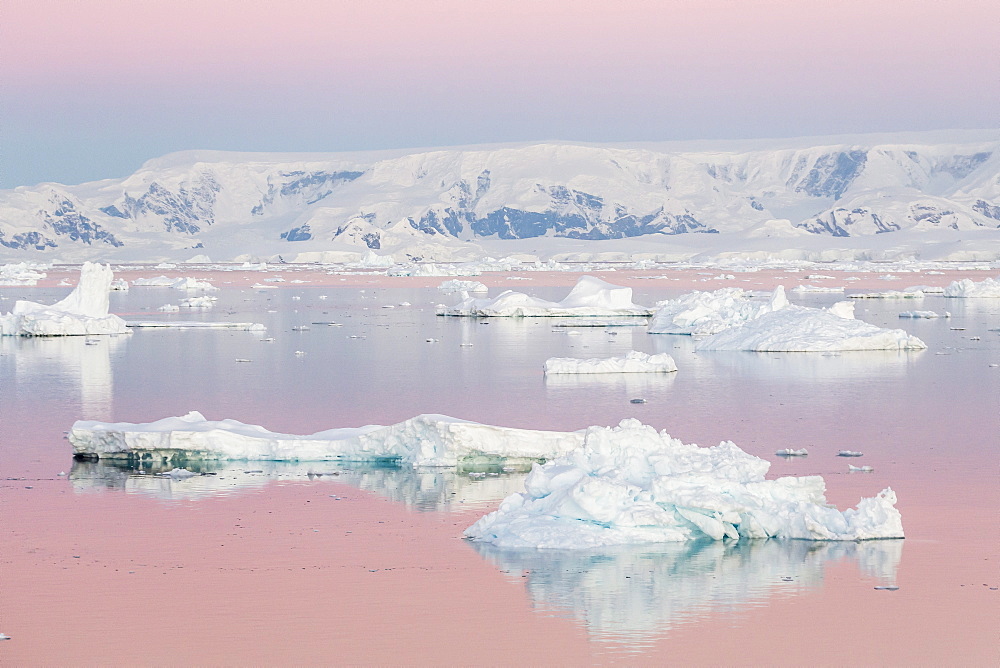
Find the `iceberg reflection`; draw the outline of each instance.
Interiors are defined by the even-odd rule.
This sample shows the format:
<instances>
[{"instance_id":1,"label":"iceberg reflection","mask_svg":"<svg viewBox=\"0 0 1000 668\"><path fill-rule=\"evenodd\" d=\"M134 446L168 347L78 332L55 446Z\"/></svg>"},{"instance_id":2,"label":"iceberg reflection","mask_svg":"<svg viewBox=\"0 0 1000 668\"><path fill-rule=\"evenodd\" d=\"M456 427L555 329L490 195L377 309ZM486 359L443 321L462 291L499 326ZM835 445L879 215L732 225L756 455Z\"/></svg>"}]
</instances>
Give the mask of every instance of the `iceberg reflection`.
<instances>
[{"instance_id":1,"label":"iceberg reflection","mask_svg":"<svg viewBox=\"0 0 1000 668\"><path fill-rule=\"evenodd\" d=\"M500 549L482 541L469 543L479 554L524 585L535 607L544 614L573 617L584 625L593 640L627 644L630 650L636 650L660 637L678 625L703 619L722 611L730 614L766 602L770 597L801 593L822 586L826 564L843 560L855 560L862 575L878 579L881 584L894 583L904 541L829 542L773 539L732 541L702 541L633 546L591 551Z\"/></svg>"},{"instance_id":2,"label":"iceberg reflection","mask_svg":"<svg viewBox=\"0 0 1000 668\"><path fill-rule=\"evenodd\" d=\"M100 460L96 461L74 461L69 476L74 491L80 493L108 490L145 495L165 500L194 500L257 490L277 480L322 481L347 484L421 511L467 510L492 504L523 488L525 474L498 470L473 471L435 468L424 469L376 463L290 462L230 462L210 461L188 463L187 470L197 475L186 477L171 476L168 468L139 468L120 462Z\"/></svg>"}]
</instances>

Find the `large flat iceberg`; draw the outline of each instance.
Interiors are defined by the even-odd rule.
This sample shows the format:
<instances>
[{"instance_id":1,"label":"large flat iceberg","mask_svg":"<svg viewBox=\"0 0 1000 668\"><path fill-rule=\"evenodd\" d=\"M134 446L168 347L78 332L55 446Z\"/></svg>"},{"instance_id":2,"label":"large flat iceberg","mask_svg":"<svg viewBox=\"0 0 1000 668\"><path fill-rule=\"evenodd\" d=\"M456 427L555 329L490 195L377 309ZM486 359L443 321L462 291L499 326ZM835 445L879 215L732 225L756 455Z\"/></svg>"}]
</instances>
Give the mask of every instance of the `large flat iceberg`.
<instances>
[{"instance_id":1,"label":"large flat iceberg","mask_svg":"<svg viewBox=\"0 0 1000 668\"><path fill-rule=\"evenodd\" d=\"M900 329L885 329L854 319L854 302L843 301L825 309L789 305L779 310L763 314L738 326L721 331L700 341L694 348L699 351L715 351L730 350L772 352L815 352L922 349L928 347L920 339Z\"/></svg>"},{"instance_id":2,"label":"large flat iceberg","mask_svg":"<svg viewBox=\"0 0 1000 668\"><path fill-rule=\"evenodd\" d=\"M536 465L525 481L525 491L506 498L497 510L485 516L465 531L467 537L506 548L585 549L612 545L713 539L770 538L825 540L855 540L904 537L894 492L887 488L873 498L862 499L857 508L840 511L826 503L824 478L817 476L764 479L770 463L746 453L729 441L709 449L685 443L629 418L615 428L591 427L585 433L582 446L544 465Z\"/></svg>"},{"instance_id":3,"label":"large flat iceberg","mask_svg":"<svg viewBox=\"0 0 1000 668\"><path fill-rule=\"evenodd\" d=\"M110 266L87 262L82 266L78 285L66 298L52 305L48 305L22 300L16 302L11 313L0 315L0 334L12 336L60 336L121 334L128 333L125 321L109 312L109 289L114 276Z\"/></svg>"},{"instance_id":4,"label":"large flat iceberg","mask_svg":"<svg viewBox=\"0 0 1000 668\"><path fill-rule=\"evenodd\" d=\"M710 292L694 291L676 299L659 302L647 331L652 334L710 335L760 317L765 314L786 308L789 304L782 286L778 286L767 301L752 299L748 293L738 288L725 288Z\"/></svg>"},{"instance_id":5,"label":"large flat iceberg","mask_svg":"<svg viewBox=\"0 0 1000 668\"><path fill-rule=\"evenodd\" d=\"M573 358L549 358L544 365L544 371L545 375L562 374L592 374L615 373L665 373L677 371L677 366L673 358L667 353L652 355L636 351L630 351L623 357L581 359Z\"/></svg>"},{"instance_id":6,"label":"large flat iceberg","mask_svg":"<svg viewBox=\"0 0 1000 668\"><path fill-rule=\"evenodd\" d=\"M951 283L944 291L944 296L955 298L1000 298L1000 278L995 279L987 278L980 282L976 282L969 279L965 279Z\"/></svg>"},{"instance_id":7,"label":"large flat iceberg","mask_svg":"<svg viewBox=\"0 0 1000 668\"><path fill-rule=\"evenodd\" d=\"M503 317L540 317L593 316L649 316L653 310L632 303L632 288L613 285L595 277L582 275L566 298L558 302L552 302L510 290L504 292L494 298L469 298L452 307L439 306L438 315L454 316Z\"/></svg>"},{"instance_id":8,"label":"large flat iceberg","mask_svg":"<svg viewBox=\"0 0 1000 668\"><path fill-rule=\"evenodd\" d=\"M77 456L153 462L159 465L181 465L187 461L209 460L270 461L367 461L390 460L415 466L457 466L461 460L480 458L531 460L550 458L579 447L583 440L583 432L552 432L490 426L439 415L421 415L391 426L372 425L355 428L332 429L309 435L294 435L271 432L261 426L249 425L233 420L209 421L196 411L183 416L166 418L150 423L110 423L78 420L67 435Z\"/></svg>"}]
</instances>

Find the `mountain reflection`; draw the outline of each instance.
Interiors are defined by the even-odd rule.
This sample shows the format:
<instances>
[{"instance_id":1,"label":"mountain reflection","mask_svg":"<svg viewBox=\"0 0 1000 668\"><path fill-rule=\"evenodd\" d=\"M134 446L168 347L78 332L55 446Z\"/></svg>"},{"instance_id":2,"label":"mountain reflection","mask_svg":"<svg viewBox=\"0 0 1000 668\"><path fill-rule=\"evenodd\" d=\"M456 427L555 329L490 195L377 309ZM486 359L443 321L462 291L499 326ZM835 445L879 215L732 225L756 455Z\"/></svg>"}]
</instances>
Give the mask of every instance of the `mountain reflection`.
<instances>
[{"instance_id":1,"label":"mountain reflection","mask_svg":"<svg viewBox=\"0 0 1000 668\"><path fill-rule=\"evenodd\" d=\"M164 469L134 467L112 461L74 461L69 475L74 491L81 493L105 490L117 490L132 494L142 494L165 500L189 500L254 491L276 480L323 481L346 484L422 511L446 511L452 509L467 509L494 503L523 488L524 473L505 472L500 469L475 471L433 468L420 469L373 463L293 462L190 462L186 469L196 474L190 477L173 477Z\"/></svg>"},{"instance_id":2,"label":"mountain reflection","mask_svg":"<svg viewBox=\"0 0 1000 668\"><path fill-rule=\"evenodd\" d=\"M540 612L579 619L594 640L627 644L630 649L639 649L677 626L723 612L730 614L764 603L771 597L799 593L822 586L825 566L838 560L855 560L861 573L884 584L894 583L904 541L890 540L858 542L781 541L763 540L684 542L575 551L562 550L500 549L486 543L470 543L479 554L524 585L533 603Z\"/></svg>"}]
</instances>

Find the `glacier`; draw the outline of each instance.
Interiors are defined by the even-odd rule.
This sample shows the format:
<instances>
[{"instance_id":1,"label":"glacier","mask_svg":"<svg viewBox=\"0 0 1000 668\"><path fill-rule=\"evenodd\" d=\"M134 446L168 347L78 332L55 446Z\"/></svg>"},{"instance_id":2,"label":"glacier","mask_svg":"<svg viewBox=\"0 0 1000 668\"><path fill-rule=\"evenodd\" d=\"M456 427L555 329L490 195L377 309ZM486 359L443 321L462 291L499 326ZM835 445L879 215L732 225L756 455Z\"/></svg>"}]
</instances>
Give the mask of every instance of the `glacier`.
<instances>
[{"instance_id":1,"label":"glacier","mask_svg":"<svg viewBox=\"0 0 1000 668\"><path fill-rule=\"evenodd\" d=\"M661 353L652 355L632 350L622 357L579 359L575 358L550 358L544 363L543 370L546 375L567 374L637 373L662 373L677 372L677 367L675 361L668 353Z\"/></svg>"},{"instance_id":2,"label":"glacier","mask_svg":"<svg viewBox=\"0 0 1000 668\"><path fill-rule=\"evenodd\" d=\"M708 448L685 444L634 419L625 419L616 428L592 427L586 430L582 446L543 465L535 465L525 481L524 491L507 497L495 511L484 516L465 531L466 538L505 548L588 549L616 545L728 539L766 538L847 541L905 537L894 492L888 487L873 498L862 499L857 508L839 511L826 502L824 479L819 476L764 478L771 464L727 442Z\"/></svg>"},{"instance_id":3,"label":"glacier","mask_svg":"<svg viewBox=\"0 0 1000 668\"><path fill-rule=\"evenodd\" d=\"M504 292L493 298L469 298L454 306L440 306L437 311L438 315L476 317L558 317L581 316L649 316L653 310L632 303L632 288L613 285L595 277L585 275L580 277L570 293L561 301L553 302L510 290Z\"/></svg>"},{"instance_id":4,"label":"glacier","mask_svg":"<svg viewBox=\"0 0 1000 668\"><path fill-rule=\"evenodd\" d=\"M52 305L41 304L24 300L17 300L11 313L0 314L0 335L15 336L63 336L86 335L112 335L129 333L125 321L116 315L109 314L109 294L113 276L110 266L87 262L82 265L78 284L66 298Z\"/></svg>"}]
</instances>

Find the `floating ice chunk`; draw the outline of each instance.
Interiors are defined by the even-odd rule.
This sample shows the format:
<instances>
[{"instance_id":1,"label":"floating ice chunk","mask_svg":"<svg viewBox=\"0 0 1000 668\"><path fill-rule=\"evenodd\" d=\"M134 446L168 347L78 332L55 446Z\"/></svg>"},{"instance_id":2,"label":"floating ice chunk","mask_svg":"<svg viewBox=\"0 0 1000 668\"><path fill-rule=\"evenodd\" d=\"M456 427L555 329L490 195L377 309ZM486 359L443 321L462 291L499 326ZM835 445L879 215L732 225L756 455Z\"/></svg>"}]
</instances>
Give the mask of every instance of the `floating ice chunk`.
<instances>
[{"instance_id":1,"label":"floating ice chunk","mask_svg":"<svg viewBox=\"0 0 1000 668\"><path fill-rule=\"evenodd\" d=\"M920 291L897 291L891 290L889 291L858 293L847 296L852 299L919 299L925 297L924 292Z\"/></svg>"},{"instance_id":2,"label":"floating ice chunk","mask_svg":"<svg viewBox=\"0 0 1000 668\"><path fill-rule=\"evenodd\" d=\"M172 304L166 304L157 308L158 311L165 312L177 312L181 309L178 305Z\"/></svg>"},{"instance_id":3,"label":"floating ice chunk","mask_svg":"<svg viewBox=\"0 0 1000 668\"><path fill-rule=\"evenodd\" d=\"M804 449L783 449L776 451L775 455L784 457L803 456L807 456L808 454L807 450L803 448Z\"/></svg>"},{"instance_id":4,"label":"floating ice chunk","mask_svg":"<svg viewBox=\"0 0 1000 668\"><path fill-rule=\"evenodd\" d=\"M133 280L133 286L156 287L167 287L180 290L217 290L217 288L210 283L205 281L200 281L192 277L172 278L162 276L151 278L141 278Z\"/></svg>"},{"instance_id":5,"label":"floating ice chunk","mask_svg":"<svg viewBox=\"0 0 1000 668\"><path fill-rule=\"evenodd\" d=\"M371 426L329 430L310 435L292 435L271 432L259 426L247 425L233 420L209 421L196 411L181 417L173 417L143 424L77 421L67 435L77 455L172 464L191 460L352 461L396 460L416 466L456 466L460 460L471 457L487 457L518 460L550 458L579 447L583 440L583 432L552 432L489 426L438 415L422 415L391 426Z\"/></svg>"},{"instance_id":6,"label":"floating ice chunk","mask_svg":"<svg viewBox=\"0 0 1000 668\"><path fill-rule=\"evenodd\" d=\"M126 323L128 328L162 328L185 329L219 329L249 331L265 331L266 327L262 324L258 323L236 322L213 322L191 321L129 321Z\"/></svg>"},{"instance_id":7,"label":"floating ice chunk","mask_svg":"<svg viewBox=\"0 0 1000 668\"><path fill-rule=\"evenodd\" d=\"M848 465L849 472L874 472L874 467L869 465L865 465L859 467L851 465Z\"/></svg>"},{"instance_id":8,"label":"floating ice chunk","mask_svg":"<svg viewBox=\"0 0 1000 668\"><path fill-rule=\"evenodd\" d=\"M770 463L744 452L729 441L708 449L682 442L630 418L615 428L590 427L585 433L582 446L544 465L536 465L525 481L525 490L504 500L497 511L488 514L466 530L466 537L504 547L579 549L630 543L650 543L704 539L778 538L825 540L855 540L904 537L894 492L887 488L874 498L862 499L857 508L841 512L826 503L824 480L818 476L765 479Z\"/></svg>"},{"instance_id":9,"label":"floating ice chunk","mask_svg":"<svg viewBox=\"0 0 1000 668\"><path fill-rule=\"evenodd\" d=\"M218 298L213 296L199 296L195 297L190 297L180 300L180 307L194 309L208 309L213 307Z\"/></svg>"},{"instance_id":10,"label":"floating ice chunk","mask_svg":"<svg viewBox=\"0 0 1000 668\"><path fill-rule=\"evenodd\" d=\"M460 292L483 293L488 292L488 287L482 283L477 281L472 281L453 279L443 282L438 286L438 290L445 292Z\"/></svg>"},{"instance_id":11,"label":"floating ice chunk","mask_svg":"<svg viewBox=\"0 0 1000 668\"><path fill-rule=\"evenodd\" d=\"M677 368L674 359L667 353L652 355L636 351L630 351L623 357L582 359L568 358L549 358L544 364L544 371L545 375L556 374L635 373L652 373L675 372Z\"/></svg>"},{"instance_id":12,"label":"floating ice chunk","mask_svg":"<svg viewBox=\"0 0 1000 668\"><path fill-rule=\"evenodd\" d=\"M526 294L508 290L493 298L470 298L453 307L439 306L437 310L438 315L454 316L506 317L601 316L647 316L652 313L650 309L632 303L632 288L615 286L593 276L581 276L566 298L559 302L553 302L533 297Z\"/></svg>"},{"instance_id":13,"label":"floating ice chunk","mask_svg":"<svg viewBox=\"0 0 1000 668\"><path fill-rule=\"evenodd\" d=\"M806 284L801 284L792 289L793 292L802 293L837 293L844 292L844 287L822 286L817 286Z\"/></svg>"},{"instance_id":14,"label":"floating ice chunk","mask_svg":"<svg viewBox=\"0 0 1000 668\"><path fill-rule=\"evenodd\" d=\"M906 311L899 313L898 318L924 319L950 318L950 313L946 311L942 314L933 311L917 310L912 311Z\"/></svg>"},{"instance_id":15,"label":"floating ice chunk","mask_svg":"<svg viewBox=\"0 0 1000 668\"><path fill-rule=\"evenodd\" d=\"M129 292L129 284L127 280L121 278L117 278L112 281L109 287L110 291Z\"/></svg>"},{"instance_id":16,"label":"floating ice chunk","mask_svg":"<svg viewBox=\"0 0 1000 668\"><path fill-rule=\"evenodd\" d=\"M827 352L836 351L925 349L926 345L918 338L898 329L889 331L853 318L853 302L843 301L835 304L828 309L820 309L791 305L780 310L764 314L739 326L722 331L699 342L695 349L701 351L737 350L779 352Z\"/></svg>"},{"instance_id":17,"label":"floating ice chunk","mask_svg":"<svg viewBox=\"0 0 1000 668\"><path fill-rule=\"evenodd\" d=\"M960 298L1000 298L1000 278L994 279L987 278L980 282L975 282L970 279L965 279L954 282L945 288L944 293L945 297Z\"/></svg>"},{"instance_id":18,"label":"floating ice chunk","mask_svg":"<svg viewBox=\"0 0 1000 668\"><path fill-rule=\"evenodd\" d=\"M109 287L114 276L110 266L87 262L82 266L78 285L67 297L51 306L23 300L16 301L11 313L0 315L0 335L41 336L94 335L129 333L124 320L115 315L109 314Z\"/></svg>"},{"instance_id":19,"label":"floating ice chunk","mask_svg":"<svg viewBox=\"0 0 1000 668\"><path fill-rule=\"evenodd\" d=\"M183 468L174 468L171 470L160 474L160 475L177 479L183 479L198 476L199 474L193 472Z\"/></svg>"},{"instance_id":20,"label":"floating ice chunk","mask_svg":"<svg viewBox=\"0 0 1000 668\"><path fill-rule=\"evenodd\" d=\"M863 456L863 453L858 451L842 450L838 452L837 456L844 457L859 457Z\"/></svg>"},{"instance_id":21,"label":"floating ice chunk","mask_svg":"<svg viewBox=\"0 0 1000 668\"><path fill-rule=\"evenodd\" d=\"M652 334L677 334L710 335L754 319L768 313L786 308L789 304L782 286L778 286L767 301L752 300L749 294L738 288L725 288L711 292L692 292L675 299L660 302L647 330Z\"/></svg>"}]
</instances>

